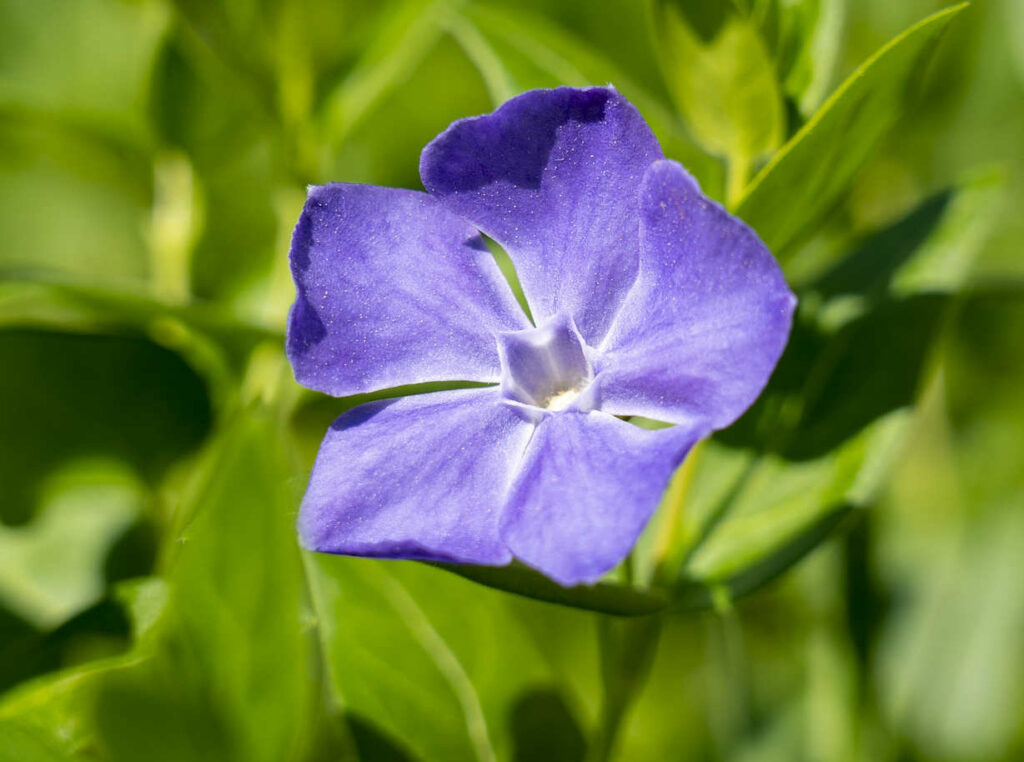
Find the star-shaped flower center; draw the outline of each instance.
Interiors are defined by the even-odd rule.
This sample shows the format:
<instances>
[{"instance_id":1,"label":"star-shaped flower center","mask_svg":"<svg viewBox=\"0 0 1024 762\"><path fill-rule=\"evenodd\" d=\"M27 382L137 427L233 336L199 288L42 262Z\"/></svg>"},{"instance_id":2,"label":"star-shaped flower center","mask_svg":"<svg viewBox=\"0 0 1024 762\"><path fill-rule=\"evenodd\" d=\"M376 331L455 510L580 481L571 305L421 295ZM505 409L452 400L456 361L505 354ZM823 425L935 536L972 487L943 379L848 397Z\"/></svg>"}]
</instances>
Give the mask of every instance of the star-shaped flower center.
<instances>
[{"instance_id":1,"label":"star-shaped flower center","mask_svg":"<svg viewBox=\"0 0 1024 762\"><path fill-rule=\"evenodd\" d=\"M571 319L555 316L537 328L501 333L498 337L498 349L502 366L502 392L507 399L532 407L553 411L562 411L574 405L587 408L585 391L589 386L594 376L592 365L587 356L589 352Z\"/></svg>"}]
</instances>

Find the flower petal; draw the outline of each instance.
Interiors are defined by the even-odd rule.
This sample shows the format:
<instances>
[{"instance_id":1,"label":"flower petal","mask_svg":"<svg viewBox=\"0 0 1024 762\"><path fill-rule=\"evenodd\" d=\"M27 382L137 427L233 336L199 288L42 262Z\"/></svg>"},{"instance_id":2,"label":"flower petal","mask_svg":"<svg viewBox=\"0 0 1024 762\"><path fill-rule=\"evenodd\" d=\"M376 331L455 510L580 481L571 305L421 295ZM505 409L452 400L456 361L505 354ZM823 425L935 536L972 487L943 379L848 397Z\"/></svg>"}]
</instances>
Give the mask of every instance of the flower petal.
<instances>
[{"instance_id":1,"label":"flower petal","mask_svg":"<svg viewBox=\"0 0 1024 762\"><path fill-rule=\"evenodd\" d=\"M705 431L697 428L680 426L650 432L601 412L583 413L572 411L544 417L531 440L513 488L500 533L514 556L564 585L593 582L627 556L657 505L675 468Z\"/></svg>"},{"instance_id":2,"label":"flower petal","mask_svg":"<svg viewBox=\"0 0 1024 762\"><path fill-rule=\"evenodd\" d=\"M599 409L617 415L638 415L674 423L704 421L713 428L725 427L738 417L759 395L786 345L796 301L771 253L747 225L701 194L696 182L678 163L665 160L652 164L641 187L641 260L639 276L602 347L597 380Z\"/></svg>"},{"instance_id":3,"label":"flower petal","mask_svg":"<svg viewBox=\"0 0 1024 762\"><path fill-rule=\"evenodd\" d=\"M298 294L289 318L287 348L297 380L305 386L339 397L432 380L498 381L501 373L494 332L530 327L477 231L423 192L347 184L312 187L292 240L291 265Z\"/></svg>"},{"instance_id":4,"label":"flower petal","mask_svg":"<svg viewBox=\"0 0 1024 762\"><path fill-rule=\"evenodd\" d=\"M638 229L637 188L648 165L663 156L656 139L636 109L611 87L551 90L534 90L513 98L491 114L457 121L424 149L420 168L422 181L430 193L500 243L511 255L535 320L541 323L561 310L572 316L588 344L598 344L637 273Z\"/></svg>"},{"instance_id":5,"label":"flower petal","mask_svg":"<svg viewBox=\"0 0 1024 762\"><path fill-rule=\"evenodd\" d=\"M351 555L501 565L511 561L511 554L499 538L499 522L509 487L533 428L511 407L502 402L497 388L448 391L369 403L353 409L335 421L322 444L300 512L299 528L303 543L310 550Z\"/></svg>"}]
</instances>

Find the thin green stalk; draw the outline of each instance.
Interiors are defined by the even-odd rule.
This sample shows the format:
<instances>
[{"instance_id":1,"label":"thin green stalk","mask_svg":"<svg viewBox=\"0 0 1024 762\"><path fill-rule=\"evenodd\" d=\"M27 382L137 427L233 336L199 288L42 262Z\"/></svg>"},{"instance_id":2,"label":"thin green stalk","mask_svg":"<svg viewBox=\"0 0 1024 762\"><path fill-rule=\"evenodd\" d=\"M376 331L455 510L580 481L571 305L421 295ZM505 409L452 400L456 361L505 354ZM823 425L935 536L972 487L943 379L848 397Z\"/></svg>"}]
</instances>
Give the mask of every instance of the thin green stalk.
<instances>
[{"instance_id":1,"label":"thin green stalk","mask_svg":"<svg viewBox=\"0 0 1024 762\"><path fill-rule=\"evenodd\" d=\"M751 724L750 697L751 692L750 677L742 626L728 591L724 586L712 590L714 610L709 621L708 642L712 667L708 698L712 721L711 726L713 739L719 755L723 758L731 757L740 740L749 733Z\"/></svg>"},{"instance_id":2,"label":"thin green stalk","mask_svg":"<svg viewBox=\"0 0 1024 762\"><path fill-rule=\"evenodd\" d=\"M646 617L621 619L604 616L597 620L602 675L603 695L599 718L588 748L586 762L606 762L612 758L623 720L649 674L664 621L660 614Z\"/></svg>"},{"instance_id":3,"label":"thin green stalk","mask_svg":"<svg viewBox=\"0 0 1024 762\"><path fill-rule=\"evenodd\" d=\"M738 204L751 177L753 165L751 158L741 153L737 153L729 157L726 185L726 202L729 209L734 209Z\"/></svg>"}]
</instances>

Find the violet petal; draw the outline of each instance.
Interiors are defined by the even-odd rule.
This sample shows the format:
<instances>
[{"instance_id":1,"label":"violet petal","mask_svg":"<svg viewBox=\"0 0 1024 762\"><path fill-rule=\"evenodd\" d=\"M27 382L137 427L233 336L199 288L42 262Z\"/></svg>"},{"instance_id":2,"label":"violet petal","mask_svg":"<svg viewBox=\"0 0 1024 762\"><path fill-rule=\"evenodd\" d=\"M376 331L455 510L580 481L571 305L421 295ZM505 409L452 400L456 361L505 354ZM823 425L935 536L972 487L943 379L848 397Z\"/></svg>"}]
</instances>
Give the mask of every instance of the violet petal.
<instances>
[{"instance_id":1,"label":"violet petal","mask_svg":"<svg viewBox=\"0 0 1024 762\"><path fill-rule=\"evenodd\" d=\"M510 254L537 324L561 311L572 316L584 339L592 346L599 342L636 275L639 246L637 189L648 165L663 156L656 139L636 109L611 87L563 88L551 90L533 90L508 101L491 114L456 121L423 150L420 169L424 185L432 195L500 243Z\"/></svg>"},{"instance_id":2,"label":"violet petal","mask_svg":"<svg viewBox=\"0 0 1024 762\"><path fill-rule=\"evenodd\" d=\"M368 403L350 411L336 420L324 438L300 512L299 527L304 546L311 550L352 555L500 565L511 561L511 554L499 538L499 526L506 495L533 427L502 401L497 387L434 393Z\"/></svg>"},{"instance_id":3,"label":"violet petal","mask_svg":"<svg viewBox=\"0 0 1024 762\"><path fill-rule=\"evenodd\" d=\"M638 415L674 423L705 422L713 428L725 427L738 417L760 395L786 344L796 301L771 253L748 226L702 194L693 178L676 162L664 160L651 164L641 188L641 263L639 276L602 347L597 379L600 409L616 415Z\"/></svg>"},{"instance_id":4,"label":"violet petal","mask_svg":"<svg viewBox=\"0 0 1024 762\"><path fill-rule=\"evenodd\" d=\"M604 413L569 411L546 416L536 429L515 482L502 525L501 535L516 557L565 586L594 582L621 561L629 552L657 506L673 472L696 441L705 433L703 429L680 426L654 431L645 430Z\"/></svg>"},{"instance_id":5,"label":"violet petal","mask_svg":"<svg viewBox=\"0 0 1024 762\"><path fill-rule=\"evenodd\" d=\"M341 396L430 381L498 382L501 372L493 335L496 331L525 329L530 325L475 229L423 192L349 184L331 184L312 188L292 239L291 264L298 295L289 317L287 349L297 380L308 388Z\"/></svg>"}]
</instances>

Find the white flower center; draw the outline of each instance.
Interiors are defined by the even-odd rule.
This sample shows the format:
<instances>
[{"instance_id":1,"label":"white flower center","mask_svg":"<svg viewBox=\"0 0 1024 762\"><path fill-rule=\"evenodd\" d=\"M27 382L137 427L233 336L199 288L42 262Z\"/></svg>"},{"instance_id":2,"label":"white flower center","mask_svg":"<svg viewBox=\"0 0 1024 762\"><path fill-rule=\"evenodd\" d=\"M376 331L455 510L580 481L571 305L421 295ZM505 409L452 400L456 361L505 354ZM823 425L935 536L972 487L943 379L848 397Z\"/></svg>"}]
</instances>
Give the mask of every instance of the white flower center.
<instances>
[{"instance_id":1,"label":"white flower center","mask_svg":"<svg viewBox=\"0 0 1024 762\"><path fill-rule=\"evenodd\" d=\"M562 316L556 316L536 328L500 334L498 338L498 347L502 365L502 391L508 399L527 405L552 411L565 410L574 404L593 379L592 367L587 358L583 341L571 320Z\"/></svg>"},{"instance_id":2,"label":"white flower center","mask_svg":"<svg viewBox=\"0 0 1024 762\"><path fill-rule=\"evenodd\" d=\"M540 406L553 411L560 411L568 408L579 395L583 387L566 390L558 393L544 401Z\"/></svg>"}]
</instances>

